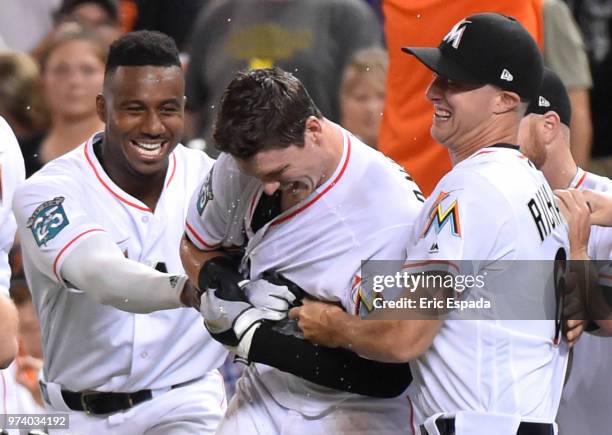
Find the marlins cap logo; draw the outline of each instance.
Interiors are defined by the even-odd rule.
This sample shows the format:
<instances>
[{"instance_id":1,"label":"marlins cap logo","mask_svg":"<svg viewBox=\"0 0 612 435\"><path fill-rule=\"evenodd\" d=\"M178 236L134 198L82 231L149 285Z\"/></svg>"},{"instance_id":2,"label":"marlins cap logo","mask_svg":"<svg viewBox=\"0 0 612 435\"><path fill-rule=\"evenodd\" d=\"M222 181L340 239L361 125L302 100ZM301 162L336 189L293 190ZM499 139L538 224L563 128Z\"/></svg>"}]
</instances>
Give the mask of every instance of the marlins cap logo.
<instances>
[{"instance_id":1,"label":"marlins cap logo","mask_svg":"<svg viewBox=\"0 0 612 435\"><path fill-rule=\"evenodd\" d=\"M472 21L462 20L460 22L456 23L443 39L443 41L451 45L453 48L458 49L464 32L467 26Z\"/></svg>"}]
</instances>

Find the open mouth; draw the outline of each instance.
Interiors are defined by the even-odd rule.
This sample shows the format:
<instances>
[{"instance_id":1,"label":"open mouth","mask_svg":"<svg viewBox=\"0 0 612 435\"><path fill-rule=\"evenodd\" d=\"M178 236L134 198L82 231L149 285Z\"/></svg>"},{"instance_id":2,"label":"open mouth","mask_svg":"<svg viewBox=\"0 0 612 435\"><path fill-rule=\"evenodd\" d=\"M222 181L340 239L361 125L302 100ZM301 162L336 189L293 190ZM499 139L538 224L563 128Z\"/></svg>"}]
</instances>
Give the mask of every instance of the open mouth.
<instances>
[{"instance_id":1,"label":"open mouth","mask_svg":"<svg viewBox=\"0 0 612 435\"><path fill-rule=\"evenodd\" d=\"M451 115L450 111L438 107L434 107L434 118L436 119L443 120L447 120L449 119Z\"/></svg>"},{"instance_id":2,"label":"open mouth","mask_svg":"<svg viewBox=\"0 0 612 435\"><path fill-rule=\"evenodd\" d=\"M154 160L158 158L163 155L164 149L167 142L165 141L148 142L140 141L135 141L133 140L129 142L134 146L141 158L148 160Z\"/></svg>"}]
</instances>

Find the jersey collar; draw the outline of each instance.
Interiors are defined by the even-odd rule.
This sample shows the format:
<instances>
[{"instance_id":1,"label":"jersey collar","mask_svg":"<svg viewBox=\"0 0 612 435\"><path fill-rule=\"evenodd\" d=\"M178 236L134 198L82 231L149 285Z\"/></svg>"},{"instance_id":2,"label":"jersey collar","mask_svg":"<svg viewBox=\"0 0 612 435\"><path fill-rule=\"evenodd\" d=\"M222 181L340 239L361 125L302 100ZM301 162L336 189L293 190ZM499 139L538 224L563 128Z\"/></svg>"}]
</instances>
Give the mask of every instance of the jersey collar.
<instances>
[{"instance_id":1,"label":"jersey collar","mask_svg":"<svg viewBox=\"0 0 612 435\"><path fill-rule=\"evenodd\" d=\"M88 165L92 170L99 183L113 196L120 201L133 208L146 212L152 213L152 210L142 202L120 189L105 172L96 155L93 146L103 139L103 132L98 132L91 136L84 146L84 153L85 159ZM170 156L170 164L169 169L166 174L164 185L164 191L170 184L174 177L176 169L176 158L174 149Z\"/></svg>"},{"instance_id":2,"label":"jersey collar","mask_svg":"<svg viewBox=\"0 0 612 435\"><path fill-rule=\"evenodd\" d=\"M578 167L575 175L568 187L568 188L572 188L577 189L582 185L586 177L587 174L588 173L579 167Z\"/></svg>"}]
</instances>

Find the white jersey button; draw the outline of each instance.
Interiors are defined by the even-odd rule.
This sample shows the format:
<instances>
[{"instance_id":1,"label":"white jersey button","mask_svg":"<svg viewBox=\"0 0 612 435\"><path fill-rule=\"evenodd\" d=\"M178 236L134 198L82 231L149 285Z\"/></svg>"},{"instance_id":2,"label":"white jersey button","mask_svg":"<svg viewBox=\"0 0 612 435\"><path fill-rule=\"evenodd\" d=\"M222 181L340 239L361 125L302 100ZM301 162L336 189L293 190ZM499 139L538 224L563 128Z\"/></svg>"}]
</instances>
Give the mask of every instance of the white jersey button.
<instances>
[{"instance_id":1,"label":"white jersey button","mask_svg":"<svg viewBox=\"0 0 612 435\"><path fill-rule=\"evenodd\" d=\"M142 217L141 220L144 223L148 223L149 221L149 216L146 215Z\"/></svg>"},{"instance_id":2,"label":"white jersey button","mask_svg":"<svg viewBox=\"0 0 612 435\"><path fill-rule=\"evenodd\" d=\"M141 352L140 356L142 359L146 359L148 355L148 352L144 351L142 352Z\"/></svg>"}]
</instances>

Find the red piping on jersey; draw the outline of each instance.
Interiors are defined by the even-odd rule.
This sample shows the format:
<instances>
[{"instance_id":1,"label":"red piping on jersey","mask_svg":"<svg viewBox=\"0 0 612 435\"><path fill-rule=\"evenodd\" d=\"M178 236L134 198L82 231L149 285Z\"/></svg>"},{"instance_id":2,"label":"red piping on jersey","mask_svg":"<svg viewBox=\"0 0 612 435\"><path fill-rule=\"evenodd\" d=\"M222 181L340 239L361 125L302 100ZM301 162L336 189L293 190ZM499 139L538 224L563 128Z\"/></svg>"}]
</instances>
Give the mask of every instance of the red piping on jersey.
<instances>
[{"instance_id":1,"label":"red piping on jersey","mask_svg":"<svg viewBox=\"0 0 612 435\"><path fill-rule=\"evenodd\" d=\"M84 147L86 159L92 168L94 172L96 177L103 186L114 196L121 201L128 205L138 209L142 211L152 212L150 208L141 206L133 203L123 198L112 190L104 181L98 172L89 155L88 151L88 147L89 143Z\"/></svg>"},{"instance_id":2,"label":"red piping on jersey","mask_svg":"<svg viewBox=\"0 0 612 435\"><path fill-rule=\"evenodd\" d=\"M576 184L575 188L578 188L584 181L586 177L587 173L585 170L582 176Z\"/></svg>"},{"instance_id":3,"label":"red piping on jersey","mask_svg":"<svg viewBox=\"0 0 612 435\"><path fill-rule=\"evenodd\" d=\"M254 207L256 203L256 198L257 200L259 190L257 191L256 191L251 202L249 214L249 220L252 220L252 218L254 211Z\"/></svg>"},{"instance_id":4,"label":"red piping on jersey","mask_svg":"<svg viewBox=\"0 0 612 435\"><path fill-rule=\"evenodd\" d=\"M337 184L343 175L347 167L350 158L351 150L351 145L350 136L347 135L347 153L346 158L340 172L334 180L322 191L314 198L312 200L288 215L280 218L270 224L270 226L279 224L288 220L304 210L309 207L317 201Z\"/></svg>"},{"instance_id":5,"label":"red piping on jersey","mask_svg":"<svg viewBox=\"0 0 612 435\"><path fill-rule=\"evenodd\" d=\"M406 398L408 400L410 408L410 427L413 435L416 435L416 427L414 423L414 410L412 402L409 395L407 395Z\"/></svg>"},{"instance_id":6,"label":"red piping on jersey","mask_svg":"<svg viewBox=\"0 0 612 435\"><path fill-rule=\"evenodd\" d=\"M170 176L166 185L166 189L169 186L175 174L176 168L176 158L174 154L175 153L171 154L172 160L172 168Z\"/></svg>"},{"instance_id":7,"label":"red piping on jersey","mask_svg":"<svg viewBox=\"0 0 612 435\"><path fill-rule=\"evenodd\" d=\"M450 266L456 269L457 273L459 273L459 269L457 265L454 263L450 261L444 260L429 260L417 263L405 264L402 268L406 269L409 268L418 267L430 264L445 264Z\"/></svg>"},{"instance_id":8,"label":"red piping on jersey","mask_svg":"<svg viewBox=\"0 0 612 435\"><path fill-rule=\"evenodd\" d=\"M473 156L475 157L482 154L486 154L495 152L495 150L483 150L478 152Z\"/></svg>"},{"instance_id":9,"label":"red piping on jersey","mask_svg":"<svg viewBox=\"0 0 612 435\"><path fill-rule=\"evenodd\" d=\"M101 231L102 232L107 232L103 229L99 228L95 228L83 232L75 237L62 248L56 257L53 263L53 272L58 279L59 282L62 282L62 280L58 273L58 271L56 270L58 262L60 258L64 253L72 244L85 235L89 233Z\"/></svg>"},{"instance_id":10,"label":"red piping on jersey","mask_svg":"<svg viewBox=\"0 0 612 435\"><path fill-rule=\"evenodd\" d=\"M202 237L200 237L193 227L187 222L186 223L186 227L189 232L203 245L208 249L214 249L220 246L220 244L218 244L212 245L205 242Z\"/></svg>"}]
</instances>

